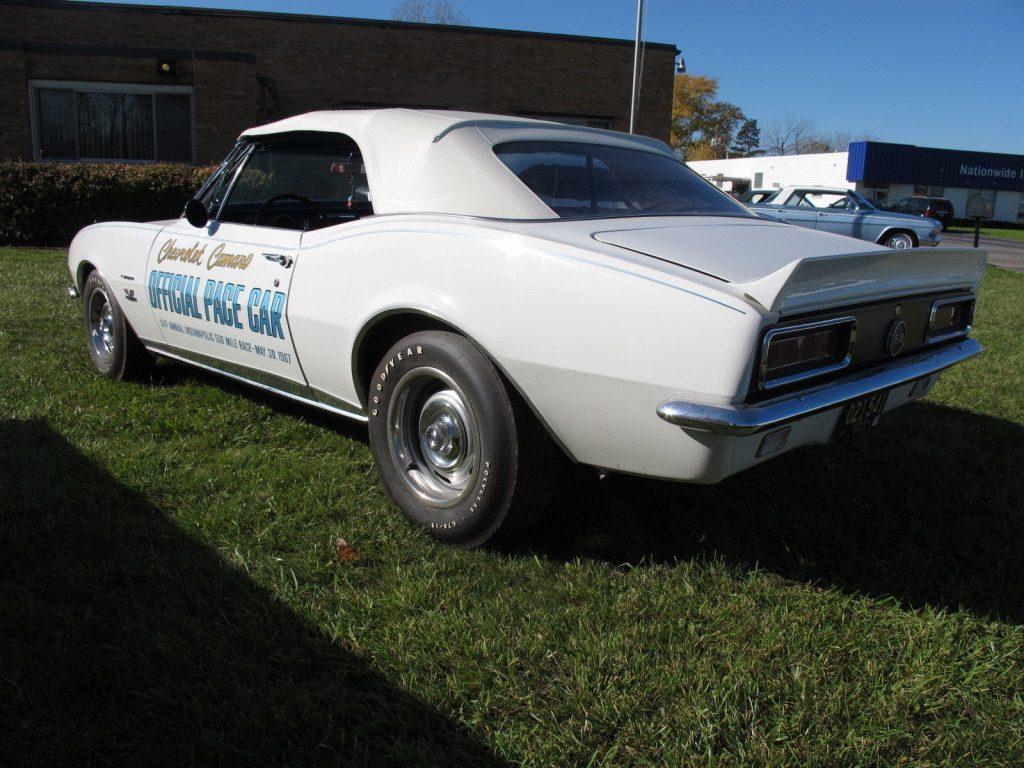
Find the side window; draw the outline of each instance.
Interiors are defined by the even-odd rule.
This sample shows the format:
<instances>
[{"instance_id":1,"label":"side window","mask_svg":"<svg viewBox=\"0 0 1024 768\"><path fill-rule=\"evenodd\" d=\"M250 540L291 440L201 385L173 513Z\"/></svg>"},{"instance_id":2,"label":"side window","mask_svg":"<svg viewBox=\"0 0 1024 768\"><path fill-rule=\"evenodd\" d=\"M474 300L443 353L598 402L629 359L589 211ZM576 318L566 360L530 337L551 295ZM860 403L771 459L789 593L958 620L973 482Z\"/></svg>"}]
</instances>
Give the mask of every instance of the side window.
<instances>
[{"instance_id":1,"label":"side window","mask_svg":"<svg viewBox=\"0 0 1024 768\"><path fill-rule=\"evenodd\" d=\"M308 134L292 134L258 141L253 146L230 192L221 217L224 221L289 229L309 230L351 221L373 213L365 166L358 148L352 140L340 135Z\"/></svg>"}]
</instances>

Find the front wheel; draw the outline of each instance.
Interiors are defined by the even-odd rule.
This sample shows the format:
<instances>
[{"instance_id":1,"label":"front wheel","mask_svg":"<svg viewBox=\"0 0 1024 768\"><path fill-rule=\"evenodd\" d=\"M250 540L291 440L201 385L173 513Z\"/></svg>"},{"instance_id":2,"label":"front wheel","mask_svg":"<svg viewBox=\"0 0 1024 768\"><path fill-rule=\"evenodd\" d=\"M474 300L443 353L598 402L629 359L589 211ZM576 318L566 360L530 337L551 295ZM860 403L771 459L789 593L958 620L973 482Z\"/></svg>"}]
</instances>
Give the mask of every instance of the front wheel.
<instances>
[{"instance_id":1,"label":"front wheel","mask_svg":"<svg viewBox=\"0 0 1024 768\"><path fill-rule=\"evenodd\" d=\"M152 357L143 346L127 323L112 290L97 270L93 271L87 278L82 292L84 329L91 359L97 371L104 376L118 381L130 378L138 378L151 371Z\"/></svg>"},{"instance_id":2,"label":"front wheel","mask_svg":"<svg viewBox=\"0 0 1024 768\"><path fill-rule=\"evenodd\" d=\"M887 235L883 243L887 247L895 249L910 249L916 246L915 240L913 235L907 232L897 231Z\"/></svg>"},{"instance_id":3,"label":"front wheel","mask_svg":"<svg viewBox=\"0 0 1024 768\"><path fill-rule=\"evenodd\" d=\"M425 331L409 335L395 344L376 368L367 397L370 445L387 493L408 519L440 540L469 548L513 537L527 528L546 505L556 450L531 413L506 386L495 367L478 347L464 337L451 332Z\"/></svg>"}]
</instances>

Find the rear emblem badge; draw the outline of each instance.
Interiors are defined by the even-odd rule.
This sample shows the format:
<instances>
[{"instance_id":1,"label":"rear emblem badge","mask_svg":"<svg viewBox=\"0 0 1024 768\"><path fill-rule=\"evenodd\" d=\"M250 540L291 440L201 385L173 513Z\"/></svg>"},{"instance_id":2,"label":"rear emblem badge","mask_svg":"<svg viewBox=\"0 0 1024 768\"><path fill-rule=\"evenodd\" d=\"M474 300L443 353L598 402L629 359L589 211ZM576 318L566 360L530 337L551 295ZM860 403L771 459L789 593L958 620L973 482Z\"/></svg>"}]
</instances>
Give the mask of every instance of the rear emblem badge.
<instances>
[{"instance_id":1,"label":"rear emblem badge","mask_svg":"<svg viewBox=\"0 0 1024 768\"><path fill-rule=\"evenodd\" d=\"M896 320L891 324L886 341L886 351L889 356L894 357L900 354L904 348L907 336L907 326L904 320Z\"/></svg>"}]
</instances>

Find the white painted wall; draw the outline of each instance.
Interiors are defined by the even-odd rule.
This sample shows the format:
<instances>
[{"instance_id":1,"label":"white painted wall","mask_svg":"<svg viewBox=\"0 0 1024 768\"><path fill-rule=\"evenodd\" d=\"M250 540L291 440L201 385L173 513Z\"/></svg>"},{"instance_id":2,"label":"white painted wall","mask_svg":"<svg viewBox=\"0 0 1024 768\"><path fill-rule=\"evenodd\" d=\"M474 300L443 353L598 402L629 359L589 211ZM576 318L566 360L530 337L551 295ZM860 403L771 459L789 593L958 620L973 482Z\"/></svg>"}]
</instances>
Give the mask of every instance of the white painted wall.
<instances>
[{"instance_id":1,"label":"white painted wall","mask_svg":"<svg viewBox=\"0 0 1024 768\"><path fill-rule=\"evenodd\" d=\"M889 191L886 198L887 202L891 204L897 202L903 198L913 196L914 192L914 184L899 184L895 183L889 185Z\"/></svg>"},{"instance_id":2,"label":"white painted wall","mask_svg":"<svg viewBox=\"0 0 1024 768\"><path fill-rule=\"evenodd\" d=\"M753 189L756 172L765 174L759 188L774 188L792 185L808 185L853 188L854 184L846 180L848 152L843 152L830 153L744 158L721 160L692 161L687 163L693 170L712 180L719 174L727 178L747 179Z\"/></svg>"},{"instance_id":3,"label":"white painted wall","mask_svg":"<svg viewBox=\"0 0 1024 768\"><path fill-rule=\"evenodd\" d=\"M946 187L943 196L952 203L956 217L965 217L966 203L968 197L978 191L965 188L958 188Z\"/></svg>"},{"instance_id":4,"label":"white painted wall","mask_svg":"<svg viewBox=\"0 0 1024 768\"><path fill-rule=\"evenodd\" d=\"M687 162L689 167L728 191L733 189L732 179L746 180L751 188L774 188L795 185L853 188L863 192L864 184L847 181L846 176L848 152L728 159ZM1023 193L1012 191L999 191L996 197L994 220L1017 222L1020 202ZM956 217L964 218L967 198L978 190L946 187L943 195L952 202ZM886 199L890 204L914 194L914 184L894 183L889 185ZM761 184L755 184L756 173L763 173ZM725 178L720 184L714 178L719 175Z\"/></svg>"},{"instance_id":5,"label":"white painted wall","mask_svg":"<svg viewBox=\"0 0 1024 768\"><path fill-rule=\"evenodd\" d=\"M998 192L996 197L994 217L996 220L1007 221L1018 221L1018 214L1022 193L1015 191L1010 191L1004 190Z\"/></svg>"}]
</instances>

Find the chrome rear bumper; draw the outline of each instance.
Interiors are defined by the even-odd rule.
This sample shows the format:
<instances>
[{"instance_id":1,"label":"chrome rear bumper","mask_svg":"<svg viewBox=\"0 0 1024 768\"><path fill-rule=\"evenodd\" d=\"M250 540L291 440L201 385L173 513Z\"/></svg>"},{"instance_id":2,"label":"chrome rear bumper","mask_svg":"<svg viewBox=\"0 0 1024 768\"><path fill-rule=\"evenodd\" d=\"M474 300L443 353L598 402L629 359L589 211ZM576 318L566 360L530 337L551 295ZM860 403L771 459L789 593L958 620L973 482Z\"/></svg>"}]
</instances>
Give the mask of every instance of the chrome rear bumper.
<instances>
[{"instance_id":1,"label":"chrome rear bumper","mask_svg":"<svg viewBox=\"0 0 1024 768\"><path fill-rule=\"evenodd\" d=\"M750 405L711 405L682 401L667 401L658 406L657 413L665 421L687 429L730 435L748 435L839 406L848 401L873 392L898 386L936 373L976 355L982 351L981 345L974 339L966 339L953 345L921 352L813 389Z\"/></svg>"}]
</instances>

